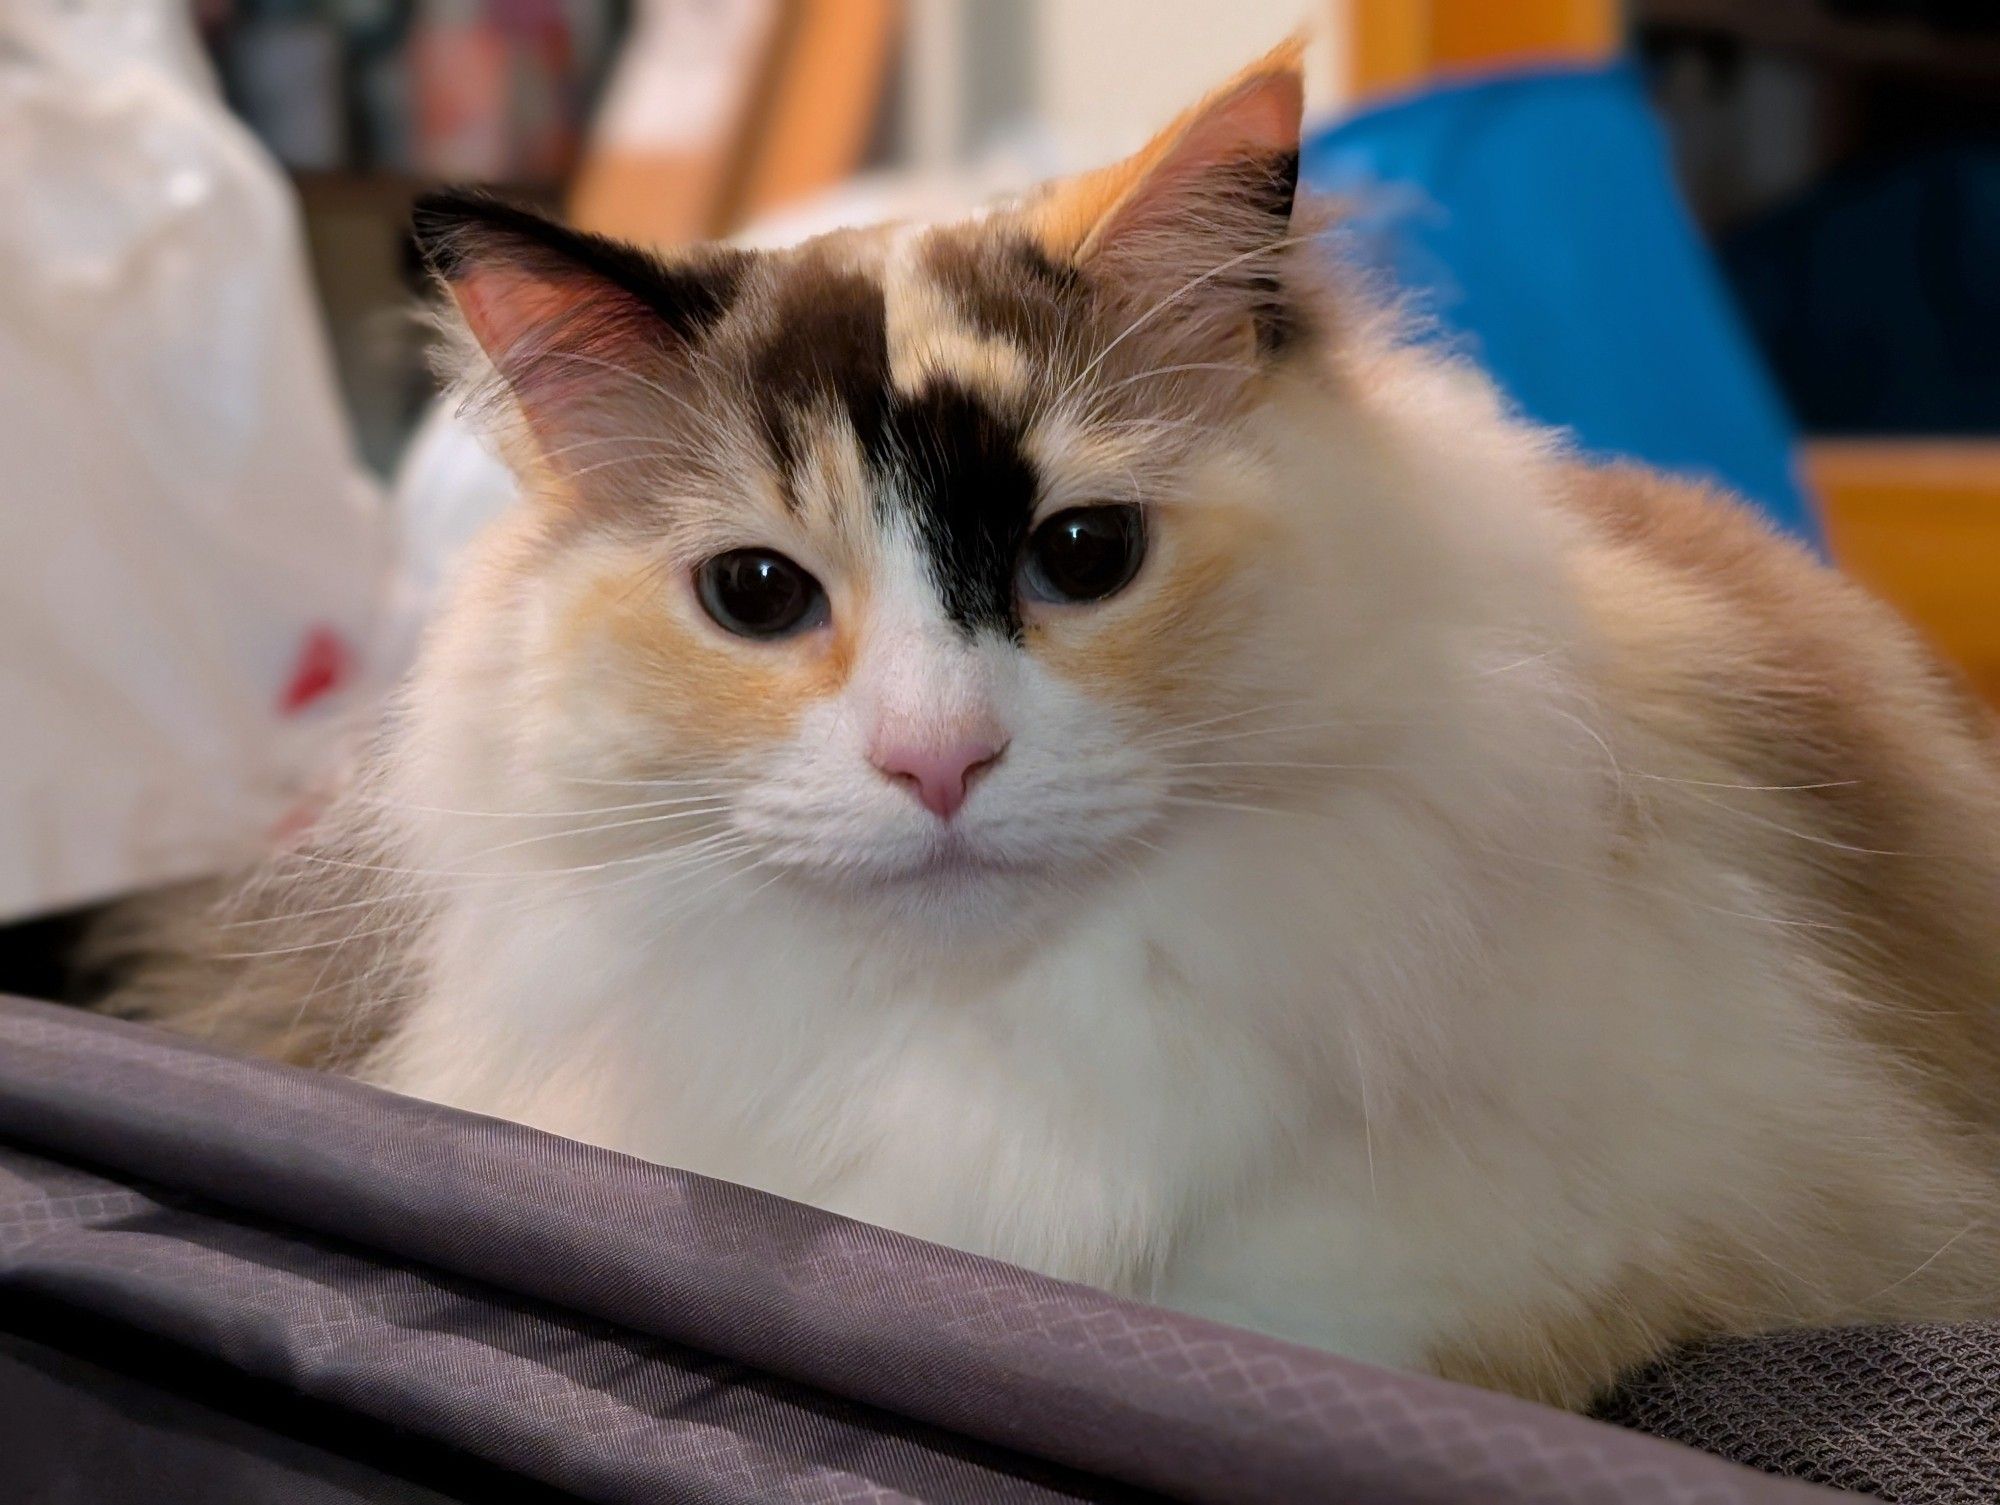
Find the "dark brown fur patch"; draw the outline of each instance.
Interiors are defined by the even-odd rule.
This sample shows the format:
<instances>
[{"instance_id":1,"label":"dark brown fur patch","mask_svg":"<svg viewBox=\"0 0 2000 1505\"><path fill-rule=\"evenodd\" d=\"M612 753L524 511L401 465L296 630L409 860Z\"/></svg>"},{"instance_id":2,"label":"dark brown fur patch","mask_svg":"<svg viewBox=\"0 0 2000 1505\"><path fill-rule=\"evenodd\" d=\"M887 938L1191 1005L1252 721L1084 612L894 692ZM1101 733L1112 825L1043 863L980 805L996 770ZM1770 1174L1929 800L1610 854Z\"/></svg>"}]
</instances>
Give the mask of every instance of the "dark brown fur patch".
<instances>
[{"instance_id":1,"label":"dark brown fur patch","mask_svg":"<svg viewBox=\"0 0 2000 1505\"><path fill-rule=\"evenodd\" d=\"M1055 368L1051 357L1066 348L1079 348L1095 326L1093 293L1083 272L1053 258L1027 235L1005 232L997 236L988 227L954 227L928 236L924 244L924 269L950 297L955 308L973 329L1006 342Z\"/></svg>"},{"instance_id":2,"label":"dark brown fur patch","mask_svg":"<svg viewBox=\"0 0 2000 1505\"><path fill-rule=\"evenodd\" d=\"M946 615L969 633L987 629L1013 638L1020 630L1015 574L1040 486L1034 467L1024 452L1019 426L995 413L973 394L954 382L932 381L912 397L895 394L885 408L881 430L863 445L876 472L896 477L880 494L883 505L905 514L928 557Z\"/></svg>"},{"instance_id":3,"label":"dark brown fur patch","mask_svg":"<svg viewBox=\"0 0 2000 1505\"><path fill-rule=\"evenodd\" d=\"M828 413L844 414L860 450L880 516L906 524L924 550L945 614L967 631L991 630L1010 635L1019 629L1014 600L1014 567L1036 499L1036 476L1024 450L1020 416L1001 412L964 384L934 378L912 393L898 390L891 378L884 288L870 276L824 264L809 247L804 255L781 259L773 268L774 280L747 358L747 384L778 467L791 473L809 449L801 427Z\"/></svg>"},{"instance_id":4,"label":"dark brown fur patch","mask_svg":"<svg viewBox=\"0 0 2000 1505\"><path fill-rule=\"evenodd\" d=\"M799 421L827 411L844 412L858 437L877 432L890 380L884 295L881 283L855 272L836 269L810 254L782 261L770 303L763 311L756 342L748 357L748 392L778 466L789 473L804 447L796 430Z\"/></svg>"}]
</instances>

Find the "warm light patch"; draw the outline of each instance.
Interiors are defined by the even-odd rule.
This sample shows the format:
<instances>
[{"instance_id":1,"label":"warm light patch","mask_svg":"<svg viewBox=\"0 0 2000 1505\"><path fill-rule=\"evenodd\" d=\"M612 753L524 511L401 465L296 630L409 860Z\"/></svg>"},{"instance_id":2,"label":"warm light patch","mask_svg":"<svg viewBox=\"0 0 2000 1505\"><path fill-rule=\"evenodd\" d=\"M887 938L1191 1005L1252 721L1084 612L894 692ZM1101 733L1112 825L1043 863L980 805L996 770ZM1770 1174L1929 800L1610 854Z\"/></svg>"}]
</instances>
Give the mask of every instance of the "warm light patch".
<instances>
[{"instance_id":1,"label":"warm light patch","mask_svg":"<svg viewBox=\"0 0 2000 1505\"><path fill-rule=\"evenodd\" d=\"M561 608L548 651L570 662L554 671L568 681L600 684L628 721L657 728L658 746L665 754L697 758L726 756L765 747L791 736L805 707L840 692L852 670L857 609L837 614L833 625L770 644L733 642L708 629L674 598L684 585L658 560L634 556L594 573Z\"/></svg>"}]
</instances>

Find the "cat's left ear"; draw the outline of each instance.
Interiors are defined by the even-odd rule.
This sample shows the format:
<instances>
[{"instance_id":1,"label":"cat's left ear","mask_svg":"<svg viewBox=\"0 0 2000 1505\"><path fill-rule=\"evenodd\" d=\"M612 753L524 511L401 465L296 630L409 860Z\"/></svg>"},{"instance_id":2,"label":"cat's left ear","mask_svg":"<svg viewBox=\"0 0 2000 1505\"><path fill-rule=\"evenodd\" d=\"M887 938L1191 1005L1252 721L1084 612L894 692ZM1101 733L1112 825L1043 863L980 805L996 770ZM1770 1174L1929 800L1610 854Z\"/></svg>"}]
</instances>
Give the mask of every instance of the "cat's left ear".
<instances>
[{"instance_id":1,"label":"cat's left ear","mask_svg":"<svg viewBox=\"0 0 2000 1505\"><path fill-rule=\"evenodd\" d=\"M592 430L631 426L618 409L691 362L699 341L730 307L751 257L743 252L709 249L673 262L628 245L574 230L476 192L442 192L418 200L412 219L419 252L454 300L467 329L512 395L545 453L577 446Z\"/></svg>"},{"instance_id":2,"label":"cat's left ear","mask_svg":"<svg viewBox=\"0 0 2000 1505\"><path fill-rule=\"evenodd\" d=\"M1045 253L1141 297L1192 299L1187 312L1237 312L1252 320L1268 314L1276 260L1288 238L1297 186L1303 104L1303 38L1294 36L1183 113L1132 158L1059 184L1028 210L1029 227Z\"/></svg>"}]
</instances>

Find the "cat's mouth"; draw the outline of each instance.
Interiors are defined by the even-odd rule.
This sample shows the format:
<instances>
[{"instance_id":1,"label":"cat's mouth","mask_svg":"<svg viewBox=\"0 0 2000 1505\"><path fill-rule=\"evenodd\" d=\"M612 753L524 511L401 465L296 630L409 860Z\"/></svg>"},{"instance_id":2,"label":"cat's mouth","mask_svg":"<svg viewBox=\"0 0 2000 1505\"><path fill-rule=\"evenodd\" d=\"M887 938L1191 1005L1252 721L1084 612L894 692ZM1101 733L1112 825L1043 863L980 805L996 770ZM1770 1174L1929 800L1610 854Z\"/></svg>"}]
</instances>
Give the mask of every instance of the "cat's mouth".
<instances>
[{"instance_id":1,"label":"cat's mouth","mask_svg":"<svg viewBox=\"0 0 2000 1505\"><path fill-rule=\"evenodd\" d=\"M1031 865L984 849L954 831L946 831L913 861L874 875L872 881L879 887L904 889L912 886L954 889L1025 875Z\"/></svg>"},{"instance_id":2,"label":"cat's mouth","mask_svg":"<svg viewBox=\"0 0 2000 1505\"><path fill-rule=\"evenodd\" d=\"M872 851L848 851L832 859L818 846L777 844L767 851L766 860L814 887L855 897L887 900L897 904L943 899L955 902L981 900L1011 888L1047 880L1054 862L1053 857L1009 847L951 827L930 831L918 839L889 843Z\"/></svg>"}]
</instances>

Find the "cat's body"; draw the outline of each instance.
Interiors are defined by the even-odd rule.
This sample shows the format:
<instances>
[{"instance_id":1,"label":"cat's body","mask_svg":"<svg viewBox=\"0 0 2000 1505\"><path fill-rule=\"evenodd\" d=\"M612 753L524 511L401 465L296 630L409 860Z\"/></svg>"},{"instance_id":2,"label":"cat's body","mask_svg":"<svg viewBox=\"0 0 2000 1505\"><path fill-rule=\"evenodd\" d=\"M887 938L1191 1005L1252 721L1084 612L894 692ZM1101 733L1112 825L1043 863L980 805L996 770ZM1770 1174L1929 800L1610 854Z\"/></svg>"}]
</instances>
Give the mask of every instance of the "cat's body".
<instances>
[{"instance_id":1,"label":"cat's body","mask_svg":"<svg viewBox=\"0 0 2000 1505\"><path fill-rule=\"evenodd\" d=\"M660 604L661 541L633 524L661 481L631 474L621 497L552 456L629 442L635 404L713 401L721 376L676 388L654 335L623 394L553 382L493 310L510 298L558 327L584 300L515 220L478 221L438 259L526 417L530 505L481 546L359 791L232 934L263 951L223 1012L269 1043L304 1020L311 1052L365 1033L358 1069L387 1085L768 1189L923 1236L1353 1353L1573 1403L1674 1339L1794 1323L2000 1311L2000 760L1992 725L1889 614L1724 503L1671 481L1578 467L1503 413L1478 377L1402 348L1300 262L1272 271L1256 192L1178 203L1218 163L1278 160L1296 123L1296 81L1268 62L1127 167L970 226L836 238L756 269L721 261L723 311L674 334L704 366L793 392L752 426L787 497L746 501L827 584L824 621L768 642L709 642L693 608ZM1092 605L1008 594L1027 532L968 519L1028 456L1037 513L1128 493L1150 510L1139 573ZM880 739L948 725L958 782L939 794ZM716 516L661 525L682 560L755 542ZM712 413L695 427L742 475L773 469ZM617 365L624 308L561 359ZM181 1013L198 985L180 977L132 1006ZM1071 301L1124 275L1132 296L1086 316ZM618 419L579 419L584 400L623 403ZM858 369L891 395L856 397Z\"/></svg>"}]
</instances>

